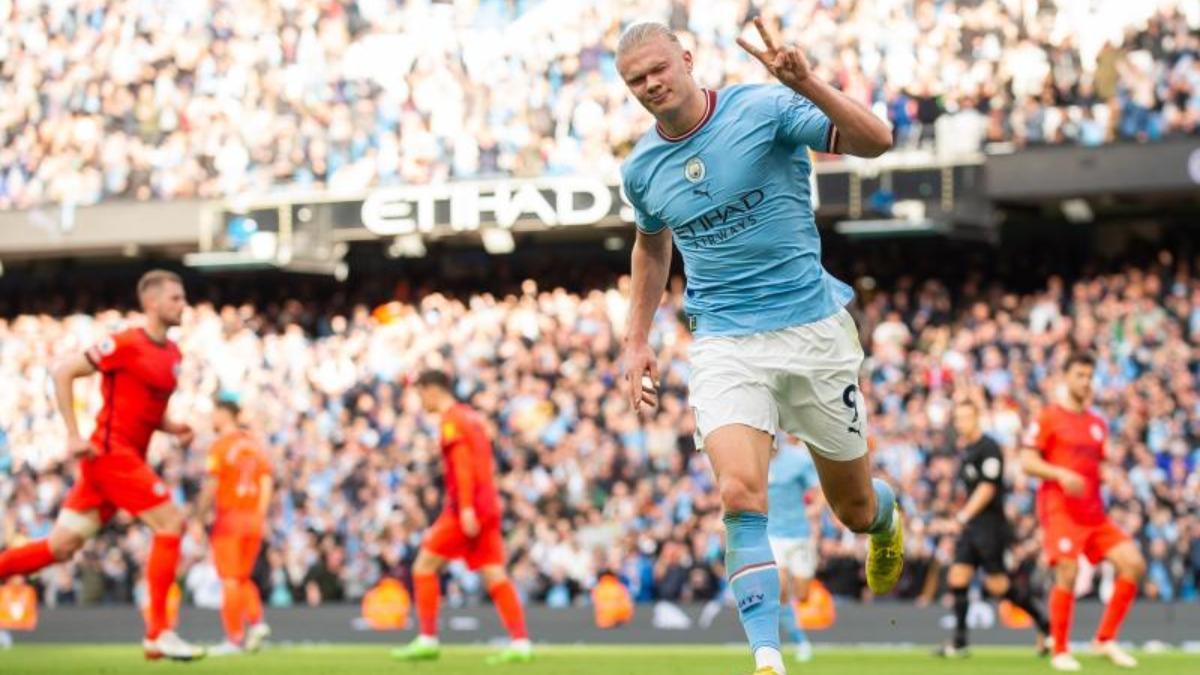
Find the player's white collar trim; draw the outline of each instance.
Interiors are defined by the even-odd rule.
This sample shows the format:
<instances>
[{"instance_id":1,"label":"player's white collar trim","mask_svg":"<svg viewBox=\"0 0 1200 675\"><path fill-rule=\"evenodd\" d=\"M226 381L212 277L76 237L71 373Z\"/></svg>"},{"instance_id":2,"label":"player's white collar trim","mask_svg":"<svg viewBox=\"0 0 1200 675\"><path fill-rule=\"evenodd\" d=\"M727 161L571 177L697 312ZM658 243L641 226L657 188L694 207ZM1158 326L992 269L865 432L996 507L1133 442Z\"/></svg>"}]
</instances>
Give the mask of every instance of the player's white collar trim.
<instances>
[{"instance_id":1,"label":"player's white collar trim","mask_svg":"<svg viewBox=\"0 0 1200 675\"><path fill-rule=\"evenodd\" d=\"M676 136L672 136L666 133L660 123L656 125L656 129L661 138L669 142L678 142L689 138L700 130L709 120L715 111L717 95L715 90L704 89L706 107L703 115L699 121L691 128L682 134Z\"/></svg>"}]
</instances>

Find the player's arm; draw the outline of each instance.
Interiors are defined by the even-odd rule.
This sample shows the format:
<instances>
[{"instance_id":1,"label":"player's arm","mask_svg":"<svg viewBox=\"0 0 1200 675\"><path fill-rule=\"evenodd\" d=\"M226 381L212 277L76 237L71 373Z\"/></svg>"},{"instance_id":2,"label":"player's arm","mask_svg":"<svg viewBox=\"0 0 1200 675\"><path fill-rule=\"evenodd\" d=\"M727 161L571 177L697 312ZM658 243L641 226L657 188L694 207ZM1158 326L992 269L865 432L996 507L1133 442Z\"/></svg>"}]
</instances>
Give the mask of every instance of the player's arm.
<instances>
[{"instance_id":1,"label":"player's arm","mask_svg":"<svg viewBox=\"0 0 1200 675\"><path fill-rule=\"evenodd\" d=\"M474 507L475 491L475 478L472 465L473 461L473 455L471 446L466 437L460 433L449 450L454 469L453 475L448 478L454 481L459 499L459 521L464 533L471 537L478 535L479 527L477 515Z\"/></svg>"},{"instance_id":2,"label":"player's arm","mask_svg":"<svg viewBox=\"0 0 1200 675\"><path fill-rule=\"evenodd\" d=\"M783 84L815 105L829 120L837 132L832 134L829 147L816 149L864 157L877 157L892 147L893 139L890 127L861 104L826 83L812 73L812 68L800 47L782 45L763 24L762 17L757 17L754 23L767 48L759 49L739 37L737 43L756 58Z\"/></svg>"},{"instance_id":3,"label":"player's arm","mask_svg":"<svg viewBox=\"0 0 1200 675\"><path fill-rule=\"evenodd\" d=\"M210 524L215 515L214 508L222 467L222 457L226 448L225 439L219 438L210 448L205 461L205 479L202 483L200 492L195 502L194 516L203 523Z\"/></svg>"},{"instance_id":4,"label":"player's arm","mask_svg":"<svg viewBox=\"0 0 1200 675\"><path fill-rule=\"evenodd\" d=\"M258 516L265 521L269 514L270 505L273 494L273 481L270 473L264 473L259 480L259 501L257 510Z\"/></svg>"},{"instance_id":5,"label":"player's arm","mask_svg":"<svg viewBox=\"0 0 1200 675\"><path fill-rule=\"evenodd\" d=\"M1081 476L1068 468L1059 466L1047 461L1039 450L1030 446L1021 450L1021 464L1024 471L1029 475L1046 480L1056 481L1070 494L1078 494L1082 492L1084 487L1084 482Z\"/></svg>"},{"instance_id":6,"label":"player's arm","mask_svg":"<svg viewBox=\"0 0 1200 675\"><path fill-rule=\"evenodd\" d=\"M74 400L73 384L76 379L90 376L97 372L97 368L85 352L65 358L52 371L56 404L62 416L67 432L68 450L73 456L89 456L93 451L89 442L80 436Z\"/></svg>"},{"instance_id":7,"label":"player's arm","mask_svg":"<svg viewBox=\"0 0 1200 675\"><path fill-rule=\"evenodd\" d=\"M994 483L985 481L978 484L969 497L962 509L956 514L955 519L959 524L964 525L974 519L996 495L997 487Z\"/></svg>"},{"instance_id":8,"label":"player's arm","mask_svg":"<svg viewBox=\"0 0 1200 675\"><path fill-rule=\"evenodd\" d=\"M980 477L980 481L972 492L963 508L956 514L955 519L960 525L965 525L976 517L995 497L999 490L1000 483L1003 479L1003 458L999 447L989 443L989 447L983 460L978 468Z\"/></svg>"},{"instance_id":9,"label":"player's arm","mask_svg":"<svg viewBox=\"0 0 1200 675\"><path fill-rule=\"evenodd\" d=\"M657 360L648 343L650 327L665 290L672 256L672 239L669 228L663 227L653 234L644 232L639 225L634 244L631 261L631 303L627 333L625 338L623 364L631 404L637 410L643 404L653 407L657 405L657 392L643 390L642 377L648 372L653 382L657 384L659 375Z\"/></svg>"},{"instance_id":10,"label":"player's arm","mask_svg":"<svg viewBox=\"0 0 1200 675\"><path fill-rule=\"evenodd\" d=\"M201 522L207 524L211 523L214 515L213 506L214 508L216 489L216 477L210 477L204 481L196 501L194 517Z\"/></svg>"}]
</instances>

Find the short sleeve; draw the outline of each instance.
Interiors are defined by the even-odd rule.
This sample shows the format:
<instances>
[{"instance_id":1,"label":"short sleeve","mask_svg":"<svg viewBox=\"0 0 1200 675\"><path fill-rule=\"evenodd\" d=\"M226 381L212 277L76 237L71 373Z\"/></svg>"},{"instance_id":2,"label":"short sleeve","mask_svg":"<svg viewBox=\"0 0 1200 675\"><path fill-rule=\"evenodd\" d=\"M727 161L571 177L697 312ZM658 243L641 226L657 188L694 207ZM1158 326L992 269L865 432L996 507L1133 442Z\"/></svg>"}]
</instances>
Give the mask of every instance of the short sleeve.
<instances>
[{"instance_id":1,"label":"short sleeve","mask_svg":"<svg viewBox=\"0 0 1200 675\"><path fill-rule=\"evenodd\" d=\"M122 368L132 348L131 342L127 334L113 334L105 337L86 351L85 356L90 363L101 373L108 373L116 371Z\"/></svg>"},{"instance_id":2,"label":"short sleeve","mask_svg":"<svg viewBox=\"0 0 1200 675\"><path fill-rule=\"evenodd\" d=\"M1052 418L1049 409L1043 409L1039 416L1027 430L1022 443L1027 447L1035 449L1044 454L1049 448L1053 438L1052 429Z\"/></svg>"},{"instance_id":3,"label":"short sleeve","mask_svg":"<svg viewBox=\"0 0 1200 675\"><path fill-rule=\"evenodd\" d=\"M998 445L989 439L979 460L979 464L977 468L981 481L997 484L1002 482L1004 470L1002 453Z\"/></svg>"},{"instance_id":4,"label":"short sleeve","mask_svg":"<svg viewBox=\"0 0 1200 675\"><path fill-rule=\"evenodd\" d=\"M650 214L644 207L640 199L631 188L631 183L627 175L623 175L622 188L626 198L633 209L635 225L640 232L647 234L656 234L662 231L666 226L664 222Z\"/></svg>"},{"instance_id":5,"label":"short sleeve","mask_svg":"<svg viewBox=\"0 0 1200 675\"><path fill-rule=\"evenodd\" d=\"M806 146L818 152L833 153L836 141L836 128L830 119L811 101L783 86L773 87L772 96L777 123L777 139L795 146Z\"/></svg>"}]
</instances>

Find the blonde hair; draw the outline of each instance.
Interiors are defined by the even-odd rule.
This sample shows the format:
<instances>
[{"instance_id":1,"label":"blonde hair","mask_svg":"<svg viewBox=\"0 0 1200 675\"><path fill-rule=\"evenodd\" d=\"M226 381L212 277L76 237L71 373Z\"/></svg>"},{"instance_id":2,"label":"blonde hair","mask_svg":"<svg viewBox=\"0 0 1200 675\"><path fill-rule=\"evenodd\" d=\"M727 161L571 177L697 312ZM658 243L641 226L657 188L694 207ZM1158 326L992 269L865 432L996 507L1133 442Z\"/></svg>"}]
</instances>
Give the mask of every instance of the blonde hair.
<instances>
[{"instance_id":1,"label":"blonde hair","mask_svg":"<svg viewBox=\"0 0 1200 675\"><path fill-rule=\"evenodd\" d=\"M631 24L621 35L615 52L618 58L629 50L645 43L657 37L664 37L682 49L682 45L677 35L665 24L655 21L645 21Z\"/></svg>"},{"instance_id":2,"label":"blonde hair","mask_svg":"<svg viewBox=\"0 0 1200 675\"><path fill-rule=\"evenodd\" d=\"M146 292L157 288L163 284L169 282L173 282L182 285L182 278L177 274L168 270L156 269L147 272L141 276L137 285L137 293L139 297L143 296Z\"/></svg>"}]
</instances>

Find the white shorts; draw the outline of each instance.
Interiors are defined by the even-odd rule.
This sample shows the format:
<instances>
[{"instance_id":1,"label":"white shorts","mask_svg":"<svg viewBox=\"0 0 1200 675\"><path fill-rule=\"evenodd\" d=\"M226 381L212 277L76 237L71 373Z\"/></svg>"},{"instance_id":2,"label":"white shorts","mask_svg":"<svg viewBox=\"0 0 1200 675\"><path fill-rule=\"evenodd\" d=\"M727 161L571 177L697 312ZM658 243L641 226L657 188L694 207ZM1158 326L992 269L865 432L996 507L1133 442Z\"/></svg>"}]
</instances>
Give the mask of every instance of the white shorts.
<instances>
[{"instance_id":1,"label":"white shorts","mask_svg":"<svg viewBox=\"0 0 1200 675\"><path fill-rule=\"evenodd\" d=\"M794 578L798 577L809 579L814 578L818 564L818 557L816 543L812 537L796 538L769 537L769 542L773 555L778 567L786 571Z\"/></svg>"},{"instance_id":2,"label":"white shorts","mask_svg":"<svg viewBox=\"0 0 1200 675\"><path fill-rule=\"evenodd\" d=\"M799 437L811 451L836 461L850 461L866 455L867 409L857 382L864 355L852 316L845 309L819 322L746 336L702 336L690 346L691 372L689 402L695 413L697 447L702 449L705 436L718 428L740 423L776 435L782 431Z\"/></svg>"}]
</instances>

